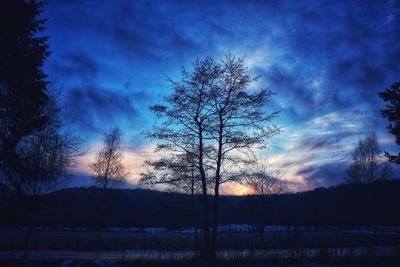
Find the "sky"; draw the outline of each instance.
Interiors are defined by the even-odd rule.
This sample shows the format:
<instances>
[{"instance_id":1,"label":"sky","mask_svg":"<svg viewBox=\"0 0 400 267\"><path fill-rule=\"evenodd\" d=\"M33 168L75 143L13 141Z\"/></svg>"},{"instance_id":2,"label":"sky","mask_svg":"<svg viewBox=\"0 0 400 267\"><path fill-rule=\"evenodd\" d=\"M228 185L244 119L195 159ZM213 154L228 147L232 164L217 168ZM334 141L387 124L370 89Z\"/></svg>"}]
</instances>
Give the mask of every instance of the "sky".
<instances>
[{"instance_id":1,"label":"sky","mask_svg":"<svg viewBox=\"0 0 400 267\"><path fill-rule=\"evenodd\" d=\"M269 140L268 150L258 152L262 158L283 171L295 190L306 190L322 186L331 186L344 182L345 170L351 159L351 153L359 139L371 131L376 131L381 149L395 152L394 137L386 131L387 121L379 115L384 105L377 93L400 79L400 0L375 1L328 1L214 1L129 1L49 0L42 16L48 19L46 32L52 53L45 65L45 70L56 86L62 88L64 101L76 115L74 129L87 139L83 146L86 152L73 172L77 174L70 185L90 185L88 164L93 161L96 150L101 146L101 135L107 129L116 126L121 128L124 138L124 162L130 173L130 186L134 188L145 159L153 157L154 143L140 135L159 122L147 107L162 102L163 97L172 91L167 78L179 80L181 67L190 68L194 59L209 56L220 59L227 53L244 57L251 74L261 77L252 87L269 89L275 93L270 104L266 106L266 112L281 110L280 116L274 122L283 128L283 133ZM222 191L227 194L243 194L246 189L239 184L226 184ZM400 171L395 165L394 175Z\"/></svg>"}]
</instances>

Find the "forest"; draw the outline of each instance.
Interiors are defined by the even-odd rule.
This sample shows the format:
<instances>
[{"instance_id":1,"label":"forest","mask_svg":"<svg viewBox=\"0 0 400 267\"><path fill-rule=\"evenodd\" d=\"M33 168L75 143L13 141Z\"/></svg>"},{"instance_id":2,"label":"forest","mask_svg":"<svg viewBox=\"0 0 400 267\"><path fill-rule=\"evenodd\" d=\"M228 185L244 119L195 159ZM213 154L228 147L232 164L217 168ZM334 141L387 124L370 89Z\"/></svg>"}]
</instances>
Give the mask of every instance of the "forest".
<instances>
[{"instance_id":1,"label":"forest","mask_svg":"<svg viewBox=\"0 0 400 267\"><path fill-rule=\"evenodd\" d=\"M269 225L292 226L339 227L359 227L398 226L400 222L400 214L396 211L399 200L400 180L388 180L378 181L372 184L348 184L327 188L318 188L311 191L276 195L269 195L266 200L265 217L265 224ZM107 219L103 221L102 227L109 228L144 228L159 227L173 230L181 228L193 228L193 221L191 217L190 196L186 194L138 189L113 189L110 193L110 200ZM41 228L97 228L100 215L99 209L93 208L102 196L101 189L94 187L89 188L79 188L63 189L43 196L40 200L40 210L36 217L32 217L30 208L16 209L16 202L27 201L23 199L10 199L7 206L3 206L2 214L6 214L0 222L0 226L15 228L23 227L29 224ZM227 225L244 224L258 226L260 218L258 211L259 202L256 196L221 196L221 204L224 208L221 212L221 225ZM200 196L196 196L196 205L200 204ZM212 195L208 201L212 203ZM19 206L29 207L29 204Z\"/></svg>"}]
</instances>

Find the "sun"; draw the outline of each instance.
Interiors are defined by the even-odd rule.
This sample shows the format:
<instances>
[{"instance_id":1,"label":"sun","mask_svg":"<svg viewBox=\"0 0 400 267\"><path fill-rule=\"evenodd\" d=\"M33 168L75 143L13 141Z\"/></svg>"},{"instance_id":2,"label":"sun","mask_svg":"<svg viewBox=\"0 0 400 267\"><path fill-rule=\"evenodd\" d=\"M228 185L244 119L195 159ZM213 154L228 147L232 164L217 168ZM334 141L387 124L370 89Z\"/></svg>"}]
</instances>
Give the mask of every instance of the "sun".
<instances>
[{"instance_id":1,"label":"sun","mask_svg":"<svg viewBox=\"0 0 400 267\"><path fill-rule=\"evenodd\" d=\"M240 196L253 194L253 191L248 187L240 183L234 182L233 182L228 185L227 186L226 194L231 195Z\"/></svg>"}]
</instances>

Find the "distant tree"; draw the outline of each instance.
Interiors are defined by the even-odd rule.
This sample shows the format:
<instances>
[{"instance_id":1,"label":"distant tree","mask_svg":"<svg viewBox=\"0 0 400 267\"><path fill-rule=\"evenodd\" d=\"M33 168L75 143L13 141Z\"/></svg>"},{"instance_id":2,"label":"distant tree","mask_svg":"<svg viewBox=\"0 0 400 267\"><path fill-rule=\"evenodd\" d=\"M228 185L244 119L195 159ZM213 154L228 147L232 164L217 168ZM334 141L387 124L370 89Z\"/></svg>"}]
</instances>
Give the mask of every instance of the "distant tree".
<instances>
[{"instance_id":1,"label":"distant tree","mask_svg":"<svg viewBox=\"0 0 400 267\"><path fill-rule=\"evenodd\" d=\"M42 205L39 196L59 188L65 184L71 176L69 171L77 164L77 158L83 154L80 148L83 140L80 136L75 135L70 126L72 119L67 110L62 106L59 92L54 90L48 93L49 99L42 111L42 116L47 118L45 124L40 128L36 129L22 137L16 145L15 151L20 160L19 165L21 169L16 173L10 175L5 179L4 184L12 194L8 194L8 206L19 211L25 218L22 222L28 227L26 233L26 247L29 248L31 232L31 227L35 222L37 218L37 214Z\"/></svg>"},{"instance_id":2,"label":"distant tree","mask_svg":"<svg viewBox=\"0 0 400 267\"><path fill-rule=\"evenodd\" d=\"M77 163L77 158L83 154L80 147L83 141L82 137L75 135L70 126L73 121L73 119L69 112L62 106L59 91L52 90L49 94L49 99L43 111L43 115L47 118L45 125L39 129L35 130L30 134L25 136L18 142L16 150L22 160L21 164L26 171L23 175L21 174L8 185L15 190L20 190L27 195L34 196L40 195L56 189L64 185L70 177L70 171Z\"/></svg>"},{"instance_id":3,"label":"distant tree","mask_svg":"<svg viewBox=\"0 0 400 267\"><path fill-rule=\"evenodd\" d=\"M397 144L400 145L400 81L392 84L390 88L387 88L383 91L378 94L385 102L388 102L385 109L381 110L381 113L384 118L387 118L390 123L387 127L390 133L394 135ZM390 162L400 164L400 152L396 155L385 152L386 157L388 158Z\"/></svg>"},{"instance_id":4,"label":"distant tree","mask_svg":"<svg viewBox=\"0 0 400 267\"><path fill-rule=\"evenodd\" d=\"M373 132L368 134L365 138L359 140L358 145L355 149L352 155L353 159L350 167L346 170L347 176L347 181L350 183L371 183L376 180L387 179L390 174L391 170L390 166L386 163L382 163L380 157L381 152L378 144L376 134Z\"/></svg>"},{"instance_id":5,"label":"distant tree","mask_svg":"<svg viewBox=\"0 0 400 267\"><path fill-rule=\"evenodd\" d=\"M190 195L191 200L190 207L194 231L195 247L197 251L200 248L198 232L196 201L195 195L202 191L200 175L196 166L196 159L193 153L174 155L171 157L165 157L158 160L151 161L147 161L146 164L152 167L154 171L149 171L141 174L141 179L139 180L139 184L144 185L150 185L165 184L170 191L177 192L182 192Z\"/></svg>"},{"instance_id":6,"label":"distant tree","mask_svg":"<svg viewBox=\"0 0 400 267\"><path fill-rule=\"evenodd\" d=\"M104 133L103 146L97 153L95 162L90 164L90 167L92 171L95 184L101 187L105 190L119 184L125 182L128 174L122 162L121 134L120 130L117 128L116 128Z\"/></svg>"},{"instance_id":7,"label":"distant tree","mask_svg":"<svg viewBox=\"0 0 400 267\"><path fill-rule=\"evenodd\" d=\"M101 226L102 227L106 219L107 210L110 208L107 193L112 187L119 185L125 182L128 174L122 162L121 133L119 128L114 128L109 131L104 133L103 140L103 147L97 151L95 162L89 165L93 173L94 184L102 188L102 199L100 205L100 210L99 214L100 218L98 218L97 223L96 247L99 247Z\"/></svg>"},{"instance_id":8,"label":"distant tree","mask_svg":"<svg viewBox=\"0 0 400 267\"><path fill-rule=\"evenodd\" d=\"M288 188L288 184L283 178L283 172L280 170L273 167L269 164L254 157L254 158L249 161L243 171L243 178L240 182L249 188L250 188L253 194L257 196L258 202L258 208L257 210L259 217L260 245L262 248L264 245L264 236L266 216L267 200L267 196L281 194L287 192Z\"/></svg>"},{"instance_id":9,"label":"distant tree","mask_svg":"<svg viewBox=\"0 0 400 267\"><path fill-rule=\"evenodd\" d=\"M23 155L19 154L18 147L22 139L43 127L47 120L46 113L42 111L46 106L48 99L46 92L47 85L46 76L43 70L43 66L49 54L47 41L49 37L39 36L45 30L45 20L38 17L45 2L41 1L5 0L0 2L0 180L9 180L8 184L20 176L26 176L27 171L23 165Z\"/></svg>"},{"instance_id":10,"label":"distant tree","mask_svg":"<svg viewBox=\"0 0 400 267\"><path fill-rule=\"evenodd\" d=\"M232 176L231 170L243 159L240 153L259 146L262 146L267 138L279 132L279 128L271 124L277 113L266 114L264 108L272 94L269 90L249 91L249 86L258 79L250 75L244 63L244 59L228 55L219 63L210 58L195 61L193 71L189 72L183 69L181 82L172 82L174 89L171 95L165 98L166 105L155 105L151 109L164 119L163 125L147 136L162 140L157 149L166 151L171 155L191 153L196 160L196 167L199 173L202 187L204 243L203 256L215 259L218 230L219 212L220 185L238 178L237 174ZM210 240L209 234L208 203L209 185L213 186L214 197L213 208L212 235ZM197 147L195 152L189 150L193 146Z\"/></svg>"}]
</instances>

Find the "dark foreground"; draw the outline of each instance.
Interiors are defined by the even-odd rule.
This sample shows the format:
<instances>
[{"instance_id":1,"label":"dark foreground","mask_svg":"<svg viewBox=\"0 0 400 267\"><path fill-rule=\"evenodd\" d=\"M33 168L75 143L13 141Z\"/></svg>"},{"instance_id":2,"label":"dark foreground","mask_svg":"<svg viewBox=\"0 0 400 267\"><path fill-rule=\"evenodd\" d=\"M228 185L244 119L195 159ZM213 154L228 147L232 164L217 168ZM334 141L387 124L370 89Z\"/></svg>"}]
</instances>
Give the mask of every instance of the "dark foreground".
<instances>
[{"instance_id":1,"label":"dark foreground","mask_svg":"<svg viewBox=\"0 0 400 267\"><path fill-rule=\"evenodd\" d=\"M125 251L129 250L144 251L196 251L195 240L191 231L178 230L174 231L163 230L154 232L155 229L149 228L148 231L134 231L127 229L118 229L118 231L102 230L98 237L97 231L72 229L66 230L44 230L0 229L0 250L7 251L32 250L73 251ZM310 228L267 229L264 234L262 247L260 243L260 233L239 227L238 229L224 229L219 233L218 246L220 250L232 250L236 251L266 249L291 249L369 247L400 247L400 227L361 228L359 227L323 228L314 229Z\"/></svg>"},{"instance_id":2,"label":"dark foreground","mask_svg":"<svg viewBox=\"0 0 400 267\"><path fill-rule=\"evenodd\" d=\"M322 255L316 258L300 258L280 259L274 258L262 260L252 259L222 260L217 260L213 262L206 262L197 259L187 260L152 261L134 260L48 260L8 259L0 259L0 266L15 267L101 267L131 267L135 266L152 267L169 267L171 266L184 267L188 266L201 267L205 266L210 267L226 267L230 266L237 267L268 267L289 266L296 267L300 266L325 267L348 267L352 266L369 267L373 267L377 266L382 267L396 267L400 266L400 256L357 256L333 259Z\"/></svg>"},{"instance_id":3,"label":"dark foreground","mask_svg":"<svg viewBox=\"0 0 400 267\"><path fill-rule=\"evenodd\" d=\"M193 249L194 245L193 233L182 229L174 231L151 229L144 231L137 231L125 229L102 230L97 243L95 231L72 229L67 230L19 229L0 229L0 266L45 267L49 266L66 267L107 266L118 267L141 266L147 267L188 266L247 266L251 267L272 266L400 266L400 228L393 227L364 228L360 227L348 228L309 228L305 227L284 229L279 227L268 228L264 235L264 248L260 249L259 233L245 230L240 225L239 229L221 229L219 243L218 261L206 264Z\"/></svg>"},{"instance_id":4,"label":"dark foreground","mask_svg":"<svg viewBox=\"0 0 400 267\"><path fill-rule=\"evenodd\" d=\"M205 262L199 259L198 254L192 251L78 251L47 251L43 250L35 251L0 251L0 266L28 266L32 267L41 266L59 266L63 267L86 266L112 266L116 267L135 266L400 266L400 247L355 247L351 248L335 248L289 249L249 250L235 251L237 250L227 250L219 251L217 256L218 260L215 262Z\"/></svg>"}]
</instances>

